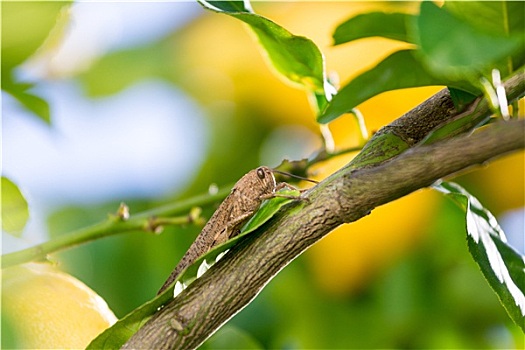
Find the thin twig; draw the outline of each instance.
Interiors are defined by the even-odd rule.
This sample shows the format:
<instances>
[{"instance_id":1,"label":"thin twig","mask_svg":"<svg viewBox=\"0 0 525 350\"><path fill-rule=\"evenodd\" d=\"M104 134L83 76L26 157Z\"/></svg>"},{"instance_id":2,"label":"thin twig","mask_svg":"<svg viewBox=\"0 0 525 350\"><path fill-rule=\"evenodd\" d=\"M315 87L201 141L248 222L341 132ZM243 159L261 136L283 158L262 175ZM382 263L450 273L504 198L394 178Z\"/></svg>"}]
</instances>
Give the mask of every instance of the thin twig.
<instances>
[{"instance_id":1,"label":"thin twig","mask_svg":"<svg viewBox=\"0 0 525 350\"><path fill-rule=\"evenodd\" d=\"M194 207L207 205L222 200L229 192L231 187L225 187L214 194L205 194L193 197L189 199L163 206L130 216L127 220L122 220L118 214L103 221L91 226L82 228L35 246L15 252L2 255L2 268L7 267L31 261L42 260L46 258L49 254L74 247L78 245L96 240L102 238L124 233L135 232L156 232L161 226L170 225L188 224L195 221L195 216L187 215L176 217L174 216L190 212Z\"/></svg>"}]
</instances>

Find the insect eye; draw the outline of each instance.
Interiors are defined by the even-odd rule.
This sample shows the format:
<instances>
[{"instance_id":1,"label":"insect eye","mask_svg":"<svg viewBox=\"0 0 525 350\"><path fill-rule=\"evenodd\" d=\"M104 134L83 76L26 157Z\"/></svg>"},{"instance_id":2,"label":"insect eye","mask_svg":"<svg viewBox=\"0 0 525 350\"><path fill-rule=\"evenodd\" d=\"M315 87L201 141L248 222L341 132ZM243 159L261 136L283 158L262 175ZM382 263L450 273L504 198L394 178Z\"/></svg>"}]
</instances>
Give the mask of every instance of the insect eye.
<instances>
[{"instance_id":1,"label":"insect eye","mask_svg":"<svg viewBox=\"0 0 525 350\"><path fill-rule=\"evenodd\" d=\"M262 168L258 168L257 171L257 175L261 180L265 178L265 173L263 169Z\"/></svg>"}]
</instances>

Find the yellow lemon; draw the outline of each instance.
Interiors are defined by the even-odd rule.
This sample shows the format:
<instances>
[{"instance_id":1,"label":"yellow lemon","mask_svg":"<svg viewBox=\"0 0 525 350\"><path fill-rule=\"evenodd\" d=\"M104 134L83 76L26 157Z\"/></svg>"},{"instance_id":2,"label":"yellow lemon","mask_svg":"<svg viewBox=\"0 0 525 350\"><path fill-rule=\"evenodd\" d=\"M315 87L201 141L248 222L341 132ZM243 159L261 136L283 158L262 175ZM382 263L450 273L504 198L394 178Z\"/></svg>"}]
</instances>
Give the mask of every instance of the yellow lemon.
<instances>
[{"instance_id":1,"label":"yellow lemon","mask_svg":"<svg viewBox=\"0 0 525 350\"><path fill-rule=\"evenodd\" d=\"M116 317L102 298L80 281L46 263L31 263L23 265L2 269L2 320L9 323L9 334L14 338L6 341L16 344L17 348L50 349L65 348L72 349L85 348L94 337L116 322Z\"/></svg>"}]
</instances>

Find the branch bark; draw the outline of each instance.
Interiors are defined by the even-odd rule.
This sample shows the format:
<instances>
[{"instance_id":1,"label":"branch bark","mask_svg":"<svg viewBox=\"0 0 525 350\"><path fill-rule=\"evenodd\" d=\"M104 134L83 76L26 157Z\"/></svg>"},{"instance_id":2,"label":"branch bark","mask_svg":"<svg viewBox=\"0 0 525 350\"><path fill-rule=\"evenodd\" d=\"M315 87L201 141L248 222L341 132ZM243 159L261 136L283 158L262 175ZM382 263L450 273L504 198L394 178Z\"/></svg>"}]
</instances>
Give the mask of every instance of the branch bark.
<instances>
[{"instance_id":1,"label":"branch bark","mask_svg":"<svg viewBox=\"0 0 525 350\"><path fill-rule=\"evenodd\" d=\"M377 137L391 133L408 144L408 150L400 149L398 153L385 151L379 143L371 150L374 155L384 153L382 157L364 157L365 162L349 164L304 194L310 201L299 210L290 209L279 214L258 230L241 241L229 251L227 255L151 318L122 348L184 349L197 347L224 323L248 304L277 273L300 254L339 225L357 220L368 214L376 207L401 197L421 188L429 186L437 180L512 151L525 148L525 120L516 120L492 124L479 129L471 135L464 134L426 146L420 145L413 147L438 125L458 116L445 89L393 123L378 132ZM516 99L524 93L524 74L519 74L507 82L509 100ZM489 114L488 103L481 98L471 105L469 113ZM377 159L371 166L369 159Z\"/></svg>"}]
</instances>

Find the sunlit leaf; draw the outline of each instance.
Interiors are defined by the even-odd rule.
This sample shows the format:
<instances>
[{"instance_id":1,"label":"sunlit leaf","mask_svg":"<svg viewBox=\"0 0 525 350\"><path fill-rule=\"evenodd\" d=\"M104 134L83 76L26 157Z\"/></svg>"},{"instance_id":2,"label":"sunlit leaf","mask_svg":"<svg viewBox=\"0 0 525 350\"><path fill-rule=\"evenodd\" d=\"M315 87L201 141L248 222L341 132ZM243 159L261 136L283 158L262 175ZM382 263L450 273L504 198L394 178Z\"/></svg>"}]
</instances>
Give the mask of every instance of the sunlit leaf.
<instances>
[{"instance_id":1,"label":"sunlit leaf","mask_svg":"<svg viewBox=\"0 0 525 350\"><path fill-rule=\"evenodd\" d=\"M150 319L152 315L173 298L174 289L176 284L183 281L185 285L189 285L196 277L201 266L204 262L211 267L221 255L236 244L241 239L258 228L270 219L285 205L295 200L293 197L297 197L301 192L293 190L284 190L277 192L281 195L288 196L291 198L280 197L276 197L266 201L262 204L258 211L242 229L240 234L222 244L215 247L199 258L191 265L181 272L175 281L159 295L139 307L131 312L101 334L89 344L88 349L112 349L119 348L145 323Z\"/></svg>"},{"instance_id":2,"label":"sunlit leaf","mask_svg":"<svg viewBox=\"0 0 525 350\"><path fill-rule=\"evenodd\" d=\"M478 81L481 71L506 66L506 62L501 60L512 55L523 56L524 35L502 36L499 32L488 34L473 27L430 2L422 2L419 16L398 14L370 13L357 16L340 25L334 34L336 44L369 36L382 36L394 39L417 43L419 47L417 51L404 50L392 54L372 69L362 74L344 86L332 100L318 118L319 123L327 123L344 114L349 112L359 104L374 96L383 92L397 89L433 85L446 85L454 91L455 102L459 108L480 93ZM513 27L520 25L520 15L512 16ZM474 13L468 12L470 18ZM455 8L463 5L456 4Z\"/></svg>"},{"instance_id":3,"label":"sunlit leaf","mask_svg":"<svg viewBox=\"0 0 525 350\"><path fill-rule=\"evenodd\" d=\"M288 81L301 86L309 91L320 92L326 92L331 86L326 80L323 54L309 38L294 35L274 22L252 12L248 1L210 1L198 0L204 7L210 10L227 14L246 23L255 34L264 50L271 65L278 73ZM330 95L334 91L328 91Z\"/></svg>"},{"instance_id":4,"label":"sunlit leaf","mask_svg":"<svg viewBox=\"0 0 525 350\"><path fill-rule=\"evenodd\" d=\"M56 2L29 2L13 1L11 2L2 2L2 38L1 42L2 50L1 57L2 65L2 89L12 95L26 108L45 122L50 123L49 108L47 102L43 99L28 91L29 85L24 83L17 82L14 76L13 70L27 59L39 49L55 26L60 12L71 3L66 1Z\"/></svg>"},{"instance_id":5,"label":"sunlit leaf","mask_svg":"<svg viewBox=\"0 0 525 350\"><path fill-rule=\"evenodd\" d=\"M253 12L249 1L245 1L241 0L242 1L203 1L201 2L205 7L218 12Z\"/></svg>"},{"instance_id":6,"label":"sunlit leaf","mask_svg":"<svg viewBox=\"0 0 525 350\"><path fill-rule=\"evenodd\" d=\"M466 1L462 2L454 1L446 1L443 8L456 17L481 30L499 35L519 34L523 34L525 22L525 2L519 1Z\"/></svg>"},{"instance_id":7,"label":"sunlit leaf","mask_svg":"<svg viewBox=\"0 0 525 350\"><path fill-rule=\"evenodd\" d=\"M20 235L27 222L29 215L28 203L17 186L7 178L2 176L1 179L1 212L2 230L16 236Z\"/></svg>"},{"instance_id":8,"label":"sunlit leaf","mask_svg":"<svg viewBox=\"0 0 525 350\"><path fill-rule=\"evenodd\" d=\"M362 38L372 37L377 36L405 42L412 42L407 33L407 23L413 16L408 14L398 13L372 12L358 15L346 21L338 26L333 34L334 45L338 45Z\"/></svg>"},{"instance_id":9,"label":"sunlit leaf","mask_svg":"<svg viewBox=\"0 0 525 350\"><path fill-rule=\"evenodd\" d=\"M426 1L421 4L421 11L415 22L414 35L419 46L419 51L424 62L435 72L446 74L451 78L458 78L467 77L474 79L484 70L491 69L497 65L501 60L522 50L525 38L521 35L504 36L497 33L487 33L454 16L444 9L440 8L432 2ZM475 16L475 13L469 13L469 16Z\"/></svg>"},{"instance_id":10,"label":"sunlit leaf","mask_svg":"<svg viewBox=\"0 0 525 350\"><path fill-rule=\"evenodd\" d=\"M294 197L299 197L301 193L297 190L291 190L285 189L277 192L277 196L270 200L264 201L260 208L248 222L244 226L241 231L241 235L247 234L255 230L261 226L277 213L283 206L295 200Z\"/></svg>"},{"instance_id":11,"label":"sunlit leaf","mask_svg":"<svg viewBox=\"0 0 525 350\"><path fill-rule=\"evenodd\" d=\"M495 34L499 36L523 36L523 32L525 27L525 2L521 1L447 1L443 8L458 18L468 23L479 30ZM522 40L521 49L512 56L512 66L505 64L498 66L502 71L503 76L509 75L511 72L525 64L525 44ZM511 71L507 70L511 67Z\"/></svg>"},{"instance_id":12,"label":"sunlit leaf","mask_svg":"<svg viewBox=\"0 0 525 350\"><path fill-rule=\"evenodd\" d=\"M429 73L426 69L414 56L415 50L403 50L394 53L386 58L375 67L357 77L344 86L332 100L326 109L318 118L318 122L323 123L327 123L348 112L370 98L383 92L399 89L433 85L445 85L452 84L464 90L471 88L469 84L460 82L455 83L443 77L437 76Z\"/></svg>"},{"instance_id":13,"label":"sunlit leaf","mask_svg":"<svg viewBox=\"0 0 525 350\"><path fill-rule=\"evenodd\" d=\"M467 239L470 252L485 277L498 296L501 302L514 322L525 331L525 257L508 245L504 233L498 224L494 216L486 209L481 204L477 199L460 186L454 183L442 182L433 186L435 189L446 194L456 201L466 212Z\"/></svg>"},{"instance_id":14,"label":"sunlit leaf","mask_svg":"<svg viewBox=\"0 0 525 350\"><path fill-rule=\"evenodd\" d=\"M24 61L40 47L56 23L57 17L63 7L69 5L69 2L31 2L13 1L11 2L2 2L2 69L3 73L18 65Z\"/></svg>"}]
</instances>

